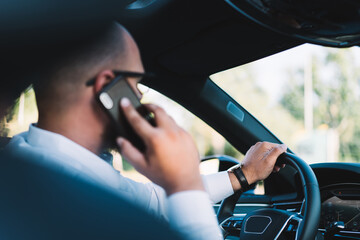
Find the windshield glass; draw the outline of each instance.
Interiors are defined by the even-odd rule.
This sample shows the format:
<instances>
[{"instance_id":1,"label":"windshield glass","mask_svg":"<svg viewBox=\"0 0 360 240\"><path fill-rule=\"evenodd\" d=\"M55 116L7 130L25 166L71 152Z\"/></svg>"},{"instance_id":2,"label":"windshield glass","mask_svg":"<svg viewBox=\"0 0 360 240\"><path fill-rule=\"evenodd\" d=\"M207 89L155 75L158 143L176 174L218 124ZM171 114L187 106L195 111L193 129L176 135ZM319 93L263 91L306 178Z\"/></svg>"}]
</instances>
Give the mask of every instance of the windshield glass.
<instances>
[{"instance_id":1,"label":"windshield glass","mask_svg":"<svg viewBox=\"0 0 360 240\"><path fill-rule=\"evenodd\" d=\"M360 48L356 47L348 49L335 49L306 44L254 62L212 75L210 78L244 107L293 150L297 154L309 163L342 161L351 162L360 162Z\"/></svg>"}]
</instances>

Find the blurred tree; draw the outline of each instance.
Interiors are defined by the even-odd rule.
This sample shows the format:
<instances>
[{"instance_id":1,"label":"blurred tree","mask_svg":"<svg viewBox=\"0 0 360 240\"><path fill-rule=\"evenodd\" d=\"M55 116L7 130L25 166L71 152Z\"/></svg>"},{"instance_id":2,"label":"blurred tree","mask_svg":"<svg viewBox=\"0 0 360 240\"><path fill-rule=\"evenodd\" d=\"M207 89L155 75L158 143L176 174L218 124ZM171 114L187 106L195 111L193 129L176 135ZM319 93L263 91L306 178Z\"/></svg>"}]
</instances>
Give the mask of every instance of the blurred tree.
<instances>
[{"instance_id":1,"label":"blurred tree","mask_svg":"<svg viewBox=\"0 0 360 240\"><path fill-rule=\"evenodd\" d=\"M20 97L14 102L13 106L9 109L8 113L3 121L1 121L0 126L1 135L11 137L23 131L27 131L29 124L37 122L38 113L36 103L35 94L31 85L23 92L23 106L24 107L20 108ZM23 121L19 121L19 114L21 114L23 118ZM18 111L22 111L21 113Z\"/></svg>"},{"instance_id":2,"label":"blurred tree","mask_svg":"<svg viewBox=\"0 0 360 240\"><path fill-rule=\"evenodd\" d=\"M204 156L214 155L215 153L213 146L210 144L208 144L204 154Z\"/></svg>"},{"instance_id":3,"label":"blurred tree","mask_svg":"<svg viewBox=\"0 0 360 240\"><path fill-rule=\"evenodd\" d=\"M122 166L124 171L129 171L134 170L134 167L127 161L123 158L122 159Z\"/></svg>"},{"instance_id":4,"label":"blurred tree","mask_svg":"<svg viewBox=\"0 0 360 240\"><path fill-rule=\"evenodd\" d=\"M285 93L280 100L281 105L285 107L290 113L293 116L297 119L302 121L304 118L304 104L298 104L300 103L304 103L304 88L303 79L299 82L296 76L301 75L302 77L304 73L302 69L295 74L295 77L293 74L289 74L289 86L293 86L290 92L286 90Z\"/></svg>"},{"instance_id":5,"label":"blurred tree","mask_svg":"<svg viewBox=\"0 0 360 240\"><path fill-rule=\"evenodd\" d=\"M328 49L323 58L312 56L312 71L314 107L314 127L316 128L324 124L337 131L340 137L340 160L345 161L360 161L360 85L360 68L355 64L356 62L350 50L344 49L340 51ZM300 120L304 120L304 73L301 69L289 74L290 81L285 90L281 103L294 117Z\"/></svg>"},{"instance_id":6,"label":"blurred tree","mask_svg":"<svg viewBox=\"0 0 360 240\"><path fill-rule=\"evenodd\" d=\"M8 136L9 130L6 125L7 121L6 122L6 118L5 116L1 122L0 120L0 136L3 137Z\"/></svg>"},{"instance_id":7,"label":"blurred tree","mask_svg":"<svg viewBox=\"0 0 360 240\"><path fill-rule=\"evenodd\" d=\"M224 146L224 154L227 155L231 156L238 159L238 160L242 160L241 159L243 155L241 155L237 149L232 146L229 142L226 142Z\"/></svg>"},{"instance_id":8,"label":"blurred tree","mask_svg":"<svg viewBox=\"0 0 360 240\"><path fill-rule=\"evenodd\" d=\"M286 144L291 148L292 144L291 140L294 134L294 129L302 129L301 121L299 121L290 114L289 111L282 106L271 100L261 84L257 82L256 69L252 69L252 64L241 66L211 76L211 79L223 89L262 123L266 126L278 137L283 140L287 140Z\"/></svg>"}]
</instances>

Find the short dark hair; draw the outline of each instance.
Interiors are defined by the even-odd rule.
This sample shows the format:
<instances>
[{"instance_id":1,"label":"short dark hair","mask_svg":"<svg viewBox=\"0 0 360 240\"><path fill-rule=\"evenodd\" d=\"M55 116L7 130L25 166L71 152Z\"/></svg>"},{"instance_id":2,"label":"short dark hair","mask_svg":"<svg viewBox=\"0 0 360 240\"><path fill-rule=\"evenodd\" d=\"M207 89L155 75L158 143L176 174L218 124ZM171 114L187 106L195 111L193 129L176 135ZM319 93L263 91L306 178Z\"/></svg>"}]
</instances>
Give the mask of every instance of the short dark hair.
<instances>
[{"instance_id":1,"label":"short dark hair","mask_svg":"<svg viewBox=\"0 0 360 240\"><path fill-rule=\"evenodd\" d=\"M97 74L101 67L114 62L119 62L125 52L124 29L117 23L113 23L95 36L85 40L78 41L67 46L54 50L56 56L52 59L45 66L37 75L37 80L34 84L34 88L36 96L39 112L49 104L60 103L69 100L74 101L77 94L75 94L79 87L83 87L85 81L93 77Z\"/></svg>"}]
</instances>

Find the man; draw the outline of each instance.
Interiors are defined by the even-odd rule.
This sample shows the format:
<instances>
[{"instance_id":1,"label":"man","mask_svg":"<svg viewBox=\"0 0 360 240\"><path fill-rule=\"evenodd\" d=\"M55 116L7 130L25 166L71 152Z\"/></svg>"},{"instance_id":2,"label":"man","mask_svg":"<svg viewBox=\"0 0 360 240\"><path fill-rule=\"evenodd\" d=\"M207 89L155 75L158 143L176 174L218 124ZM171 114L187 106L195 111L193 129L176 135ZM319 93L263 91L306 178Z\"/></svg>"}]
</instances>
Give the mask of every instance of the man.
<instances>
[{"instance_id":1,"label":"man","mask_svg":"<svg viewBox=\"0 0 360 240\"><path fill-rule=\"evenodd\" d=\"M223 172L201 178L199 172L199 156L191 137L182 129L157 105L146 105L155 115L156 127L152 126L139 116L126 97L121 102L121 107L133 128L144 141L147 151L143 153L137 150L127 139L119 138L115 143L114 128L112 122L96 100L96 94L115 78L114 71L144 72L138 47L129 33L120 25L114 24L101 35L83 45L71 50L38 75L40 84L35 85L39 117L37 125L31 125L29 131L14 137L6 151L29 158L50 169L56 169L85 180L92 184L105 188L128 199L141 206L159 218L167 220L173 228L189 239L222 239L210 201L217 202L239 190L243 187L233 172ZM249 185L263 179L273 171L278 171L280 167L274 166L277 157L286 150L286 146L269 143L258 143L249 150L245 157L241 170ZM135 182L120 175L108 164L98 157L103 149L116 146L116 142L123 156L141 173L157 184L143 184ZM141 97L136 85L140 79L124 76L136 93ZM93 86L86 86L86 81L95 78Z\"/></svg>"}]
</instances>

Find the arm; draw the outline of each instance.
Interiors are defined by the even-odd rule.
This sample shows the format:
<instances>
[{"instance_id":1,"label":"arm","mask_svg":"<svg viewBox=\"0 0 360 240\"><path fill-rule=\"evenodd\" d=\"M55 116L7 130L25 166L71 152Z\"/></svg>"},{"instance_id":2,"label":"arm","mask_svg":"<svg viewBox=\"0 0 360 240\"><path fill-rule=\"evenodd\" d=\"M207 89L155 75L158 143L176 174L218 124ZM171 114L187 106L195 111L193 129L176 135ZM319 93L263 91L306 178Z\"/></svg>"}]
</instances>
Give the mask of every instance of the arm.
<instances>
[{"instance_id":1,"label":"arm","mask_svg":"<svg viewBox=\"0 0 360 240\"><path fill-rule=\"evenodd\" d=\"M282 168L275 165L277 159L280 155L286 151L287 147L285 144L276 144L268 142L258 142L250 148L246 154L244 159L241 164L241 168L244 175L249 185L250 185L258 181L266 179L272 172L277 172ZM241 190L241 185L235 175L232 171L228 171L230 180L234 191Z\"/></svg>"},{"instance_id":2,"label":"arm","mask_svg":"<svg viewBox=\"0 0 360 240\"><path fill-rule=\"evenodd\" d=\"M129 101L123 99L121 103L124 113L139 136L143 139L147 149L145 153L139 152L128 140L121 138L118 139L118 144L124 157L141 173L157 184L163 187L168 197L168 202L169 222L172 227L179 232L187 239L208 239L221 240L222 236L216 220L215 215L203 185L199 170L199 156L195 145L189 134L179 127L176 124L161 108L153 105L148 105L148 108L154 113L157 126L153 127L141 117L131 105Z\"/></svg>"},{"instance_id":3,"label":"arm","mask_svg":"<svg viewBox=\"0 0 360 240\"><path fill-rule=\"evenodd\" d=\"M251 147L246 154L242 162L242 170L247 180L250 185L256 182L264 179L268 177L271 172L277 172L280 170L280 166L275 166L275 163L280 154L286 151L287 148L285 144L281 145L267 142L259 142ZM207 175L203 177L204 184L206 189L210 196L211 201L214 203L218 202L227 197L231 195L235 192L241 190L241 185L233 172L229 171Z\"/></svg>"},{"instance_id":4,"label":"arm","mask_svg":"<svg viewBox=\"0 0 360 240\"><path fill-rule=\"evenodd\" d=\"M146 152L142 153L132 146L130 142L121 138L117 140L121 150L122 155L141 173L157 184L164 188L168 198L168 208L169 222L176 230L181 232L186 238L193 239L222 239L210 201L205 192L205 188L200 176L199 169L199 157L194 143L189 135L182 129L159 107L152 105L147 106L155 115L155 120L158 127L153 127L143 119L138 114L128 101L122 101L122 106L125 114L135 130L143 139L147 148ZM250 183L266 178L274 168L274 164L278 155L287 149L283 146L269 143L259 143L251 148L248 152L243 162L244 166L243 172ZM232 173L226 173L223 175L234 192L242 187Z\"/></svg>"}]
</instances>

